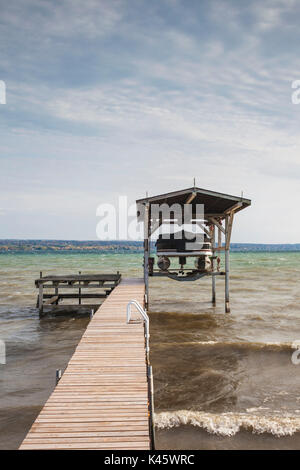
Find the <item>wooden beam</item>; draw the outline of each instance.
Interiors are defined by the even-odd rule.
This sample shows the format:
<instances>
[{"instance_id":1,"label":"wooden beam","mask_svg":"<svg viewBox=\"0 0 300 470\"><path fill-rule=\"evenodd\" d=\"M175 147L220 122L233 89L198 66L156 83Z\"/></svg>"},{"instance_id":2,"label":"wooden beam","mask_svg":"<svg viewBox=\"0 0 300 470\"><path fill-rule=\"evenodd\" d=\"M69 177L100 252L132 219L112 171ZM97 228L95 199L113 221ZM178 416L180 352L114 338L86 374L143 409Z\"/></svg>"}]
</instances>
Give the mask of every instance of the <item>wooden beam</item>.
<instances>
[{"instance_id":1,"label":"wooden beam","mask_svg":"<svg viewBox=\"0 0 300 470\"><path fill-rule=\"evenodd\" d=\"M226 242L226 248L228 251L230 247L230 243L231 237L232 229L234 217L234 212L231 212L229 216L227 216L226 220L228 219L227 225L228 224L226 231L227 229Z\"/></svg>"},{"instance_id":2,"label":"wooden beam","mask_svg":"<svg viewBox=\"0 0 300 470\"><path fill-rule=\"evenodd\" d=\"M196 192L192 192L188 197L185 203L186 204L190 204L195 198L197 194Z\"/></svg>"},{"instance_id":3,"label":"wooden beam","mask_svg":"<svg viewBox=\"0 0 300 470\"><path fill-rule=\"evenodd\" d=\"M242 207L243 203L241 202L239 202L237 203L233 206L224 212L225 215L226 213L226 215L231 213L232 211L236 212L235 211L241 207Z\"/></svg>"},{"instance_id":4,"label":"wooden beam","mask_svg":"<svg viewBox=\"0 0 300 470\"><path fill-rule=\"evenodd\" d=\"M57 297L57 300L66 299L77 299L79 298L79 294L77 293L67 294L69 293L62 293L57 296L53 296L52 294L44 294L44 299L50 299L54 297ZM106 298L108 294L104 293L95 293L91 294L81 294L81 298L84 299L102 298ZM43 303L46 304L46 303L47 302Z\"/></svg>"},{"instance_id":5,"label":"wooden beam","mask_svg":"<svg viewBox=\"0 0 300 470\"><path fill-rule=\"evenodd\" d=\"M78 289L79 287L82 289L92 288L97 289L108 289L112 288L112 290L115 286L115 284L108 284L101 286L97 284L90 284L86 285L82 284L75 284L71 285L62 283L63 284L40 284L43 285L44 289L53 289L57 288L62 289Z\"/></svg>"},{"instance_id":6,"label":"wooden beam","mask_svg":"<svg viewBox=\"0 0 300 470\"><path fill-rule=\"evenodd\" d=\"M222 247L222 232L218 227L218 249L220 250Z\"/></svg>"},{"instance_id":7,"label":"wooden beam","mask_svg":"<svg viewBox=\"0 0 300 470\"><path fill-rule=\"evenodd\" d=\"M211 234L211 243L213 255L213 258L211 259L212 267L212 273L214 273L215 269L215 258L214 260L215 252L215 225L212 225ZM215 306L216 304L216 278L213 274L212 276L212 305Z\"/></svg>"},{"instance_id":8,"label":"wooden beam","mask_svg":"<svg viewBox=\"0 0 300 470\"><path fill-rule=\"evenodd\" d=\"M213 217L212 217L208 220L210 221L219 228L222 232L223 233L225 234L225 230L219 222Z\"/></svg>"},{"instance_id":9,"label":"wooden beam","mask_svg":"<svg viewBox=\"0 0 300 470\"><path fill-rule=\"evenodd\" d=\"M121 279L121 275L119 274L93 274L79 275L51 276L45 276L35 280L36 287L38 287L40 283L50 282L54 282L58 283L63 282L70 282L75 281L80 282L86 282L86 283L94 281L99 282L108 282L108 281L112 282L119 283Z\"/></svg>"},{"instance_id":10,"label":"wooden beam","mask_svg":"<svg viewBox=\"0 0 300 470\"><path fill-rule=\"evenodd\" d=\"M53 296L51 297L46 300L45 299L44 305L47 305L52 304L56 302L58 300L59 296Z\"/></svg>"}]
</instances>

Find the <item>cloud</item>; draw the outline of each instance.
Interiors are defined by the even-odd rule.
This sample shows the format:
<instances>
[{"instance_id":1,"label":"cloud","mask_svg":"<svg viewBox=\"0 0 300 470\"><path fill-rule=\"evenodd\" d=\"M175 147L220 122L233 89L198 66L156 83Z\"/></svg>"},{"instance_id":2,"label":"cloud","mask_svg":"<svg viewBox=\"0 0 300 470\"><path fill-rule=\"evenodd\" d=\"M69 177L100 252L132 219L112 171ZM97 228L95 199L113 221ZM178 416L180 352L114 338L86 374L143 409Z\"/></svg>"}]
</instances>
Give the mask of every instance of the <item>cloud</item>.
<instances>
[{"instance_id":1,"label":"cloud","mask_svg":"<svg viewBox=\"0 0 300 470\"><path fill-rule=\"evenodd\" d=\"M28 209L37 216L44 207L53 215L52 204L60 215L70 221L76 212L83 217L87 206L94 209L101 200L115 199L119 191L133 199L146 191L153 193L190 185L195 175L200 186L231 193L245 191L245 195L254 197L252 228L248 233L245 225L236 236L258 238L254 224L272 204L271 219L277 214L272 199L278 185L282 187L282 197L286 203L297 186L299 175L299 107L291 104L291 81L299 78L300 60L297 48L299 9L293 1L252 2L243 6L236 2L189 2L189 9L181 0L156 2L116 1L59 2L30 0L24 2L13 0L3 10L2 23L1 62L6 68L7 97L8 105L0 109L2 198L8 206ZM300 226L296 226L294 237L300 237ZM78 227L79 233L84 234L84 227ZM87 205L80 203L86 197Z\"/></svg>"},{"instance_id":2,"label":"cloud","mask_svg":"<svg viewBox=\"0 0 300 470\"><path fill-rule=\"evenodd\" d=\"M258 5L256 2L251 9L255 16L255 26L257 30L263 32L268 31L275 28L288 26L289 23L285 15L292 12L294 14L297 7L295 0L268 0Z\"/></svg>"}]
</instances>

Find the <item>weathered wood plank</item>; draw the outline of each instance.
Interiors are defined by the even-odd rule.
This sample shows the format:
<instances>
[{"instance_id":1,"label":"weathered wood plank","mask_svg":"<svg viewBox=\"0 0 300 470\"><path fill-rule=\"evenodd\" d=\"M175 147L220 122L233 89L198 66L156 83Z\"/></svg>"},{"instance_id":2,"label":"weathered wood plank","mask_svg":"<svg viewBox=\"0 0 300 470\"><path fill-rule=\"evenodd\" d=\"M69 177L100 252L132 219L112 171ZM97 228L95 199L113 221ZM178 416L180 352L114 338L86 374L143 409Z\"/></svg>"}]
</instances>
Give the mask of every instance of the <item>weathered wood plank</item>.
<instances>
[{"instance_id":1,"label":"weathered wood plank","mask_svg":"<svg viewBox=\"0 0 300 470\"><path fill-rule=\"evenodd\" d=\"M123 280L109 296L95 314L74 353L63 376L32 426L20 449L150 449L148 406L148 389L144 329L142 321L126 325L126 307L129 300L135 299L144 304L144 283L141 279ZM77 283L79 276L66 276L65 281ZM62 280L52 275L39 282ZM92 276L89 281L100 280Z\"/></svg>"}]
</instances>

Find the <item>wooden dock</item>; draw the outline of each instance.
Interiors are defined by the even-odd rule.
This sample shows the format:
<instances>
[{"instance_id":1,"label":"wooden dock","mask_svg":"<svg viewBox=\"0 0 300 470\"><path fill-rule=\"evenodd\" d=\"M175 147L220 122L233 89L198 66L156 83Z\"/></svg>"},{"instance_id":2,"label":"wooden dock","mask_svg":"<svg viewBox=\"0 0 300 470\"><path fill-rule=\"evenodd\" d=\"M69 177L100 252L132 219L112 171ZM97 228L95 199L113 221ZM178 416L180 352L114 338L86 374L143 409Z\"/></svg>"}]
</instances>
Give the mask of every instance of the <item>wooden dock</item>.
<instances>
[{"instance_id":1,"label":"wooden dock","mask_svg":"<svg viewBox=\"0 0 300 470\"><path fill-rule=\"evenodd\" d=\"M126 308L129 301L135 298L143 307L145 288L143 279L124 279L107 298L92 318L63 375L35 421L20 447L21 450L44 449L151 449L151 430L148 369L145 342L144 324L138 314L133 313L134 322L126 323Z\"/></svg>"},{"instance_id":2,"label":"wooden dock","mask_svg":"<svg viewBox=\"0 0 300 470\"><path fill-rule=\"evenodd\" d=\"M119 273L113 274L95 274L57 275L43 276L41 271L40 278L35 280L35 285L39 290L36 306L39 308L40 317L49 312L58 314L60 313L65 314L69 312L87 313L98 308L103 299L105 299L118 284L121 280L121 276ZM58 304L65 299L71 300L78 299L78 304L64 305ZM81 304L87 299L94 299L94 303L90 304ZM92 293L86 293L86 289L92 289ZM66 294L65 289L69 290ZM96 300L98 303L94 304Z\"/></svg>"}]
</instances>

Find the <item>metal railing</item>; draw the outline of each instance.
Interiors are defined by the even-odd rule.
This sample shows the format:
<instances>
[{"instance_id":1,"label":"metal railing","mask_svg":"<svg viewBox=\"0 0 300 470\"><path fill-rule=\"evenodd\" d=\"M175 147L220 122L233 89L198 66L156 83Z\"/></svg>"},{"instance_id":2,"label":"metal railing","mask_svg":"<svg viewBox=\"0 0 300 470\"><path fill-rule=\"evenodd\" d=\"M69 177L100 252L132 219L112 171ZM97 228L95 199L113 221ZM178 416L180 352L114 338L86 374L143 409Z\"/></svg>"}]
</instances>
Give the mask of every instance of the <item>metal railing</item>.
<instances>
[{"instance_id":1,"label":"metal railing","mask_svg":"<svg viewBox=\"0 0 300 470\"><path fill-rule=\"evenodd\" d=\"M150 349L149 344L149 318L146 312L142 307L139 302L135 300L132 300L128 302L127 307L127 324L129 324L131 320L131 306L134 305L138 311L142 316L144 321L145 334L146 342L146 346L147 360L148 358Z\"/></svg>"},{"instance_id":2,"label":"metal railing","mask_svg":"<svg viewBox=\"0 0 300 470\"><path fill-rule=\"evenodd\" d=\"M147 371L148 391L148 401L149 423L149 430L150 434L151 450L155 450L155 437L154 414L154 394L153 379L152 366L150 365L149 350L150 352L149 341L150 336L149 331L149 318L146 312L142 307L139 302L135 300L130 300L127 305L127 324L129 324L131 320L131 306L134 305L143 318L145 334L146 344Z\"/></svg>"}]
</instances>

